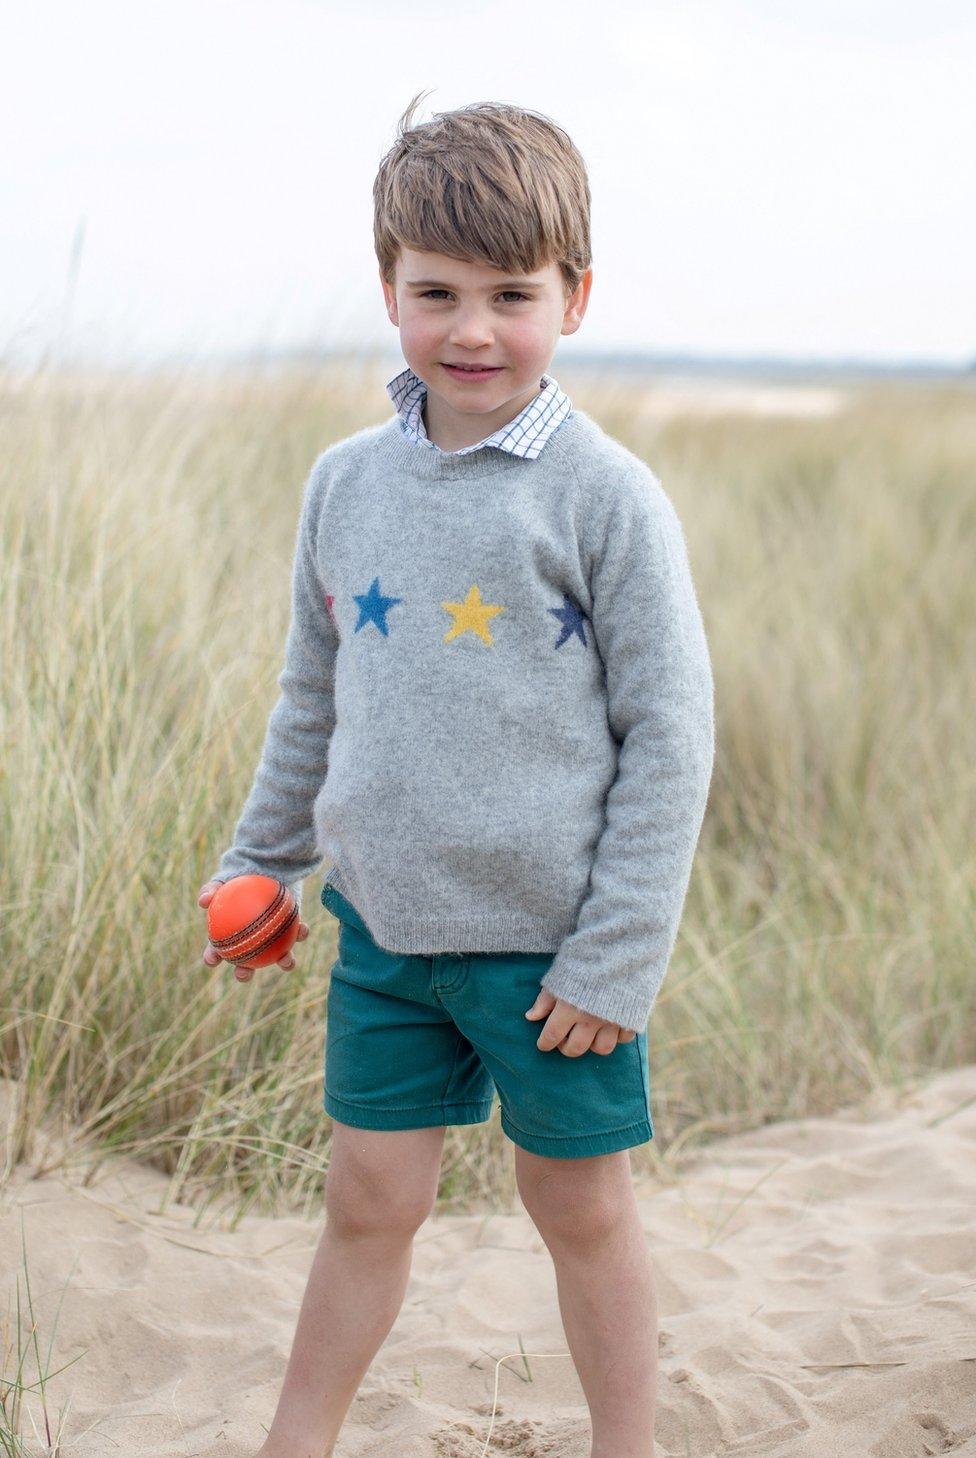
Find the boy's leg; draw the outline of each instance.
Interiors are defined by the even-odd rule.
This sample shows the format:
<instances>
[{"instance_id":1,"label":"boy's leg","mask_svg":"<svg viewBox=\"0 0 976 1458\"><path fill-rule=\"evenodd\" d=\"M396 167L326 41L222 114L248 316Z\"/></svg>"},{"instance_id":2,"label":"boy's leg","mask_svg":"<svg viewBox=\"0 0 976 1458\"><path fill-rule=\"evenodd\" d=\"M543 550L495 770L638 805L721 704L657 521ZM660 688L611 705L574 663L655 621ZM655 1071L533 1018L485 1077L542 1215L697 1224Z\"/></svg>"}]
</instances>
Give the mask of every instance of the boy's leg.
<instances>
[{"instance_id":1,"label":"boy's leg","mask_svg":"<svg viewBox=\"0 0 976 1458\"><path fill-rule=\"evenodd\" d=\"M341 1424L363 1377L399 1312L409 1278L414 1234L428 1216L436 1198L445 1126L398 1130L361 1129L334 1121L332 1153L325 1189L327 1219L306 1286L282 1391L269 1435L256 1458L327 1458L332 1452Z\"/></svg>"},{"instance_id":2,"label":"boy's leg","mask_svg":"<svg viewBox=\"0 0 976 1458\"><path fill-rule=\"evenodd\" d=\"M515 1146L517 1184L524 1204L553 1257L560 1309L568 1342L590 1412L592 1427L591 1458L655 1458L653 1437L657 1379L657 1311L652 1265L633 1190L629 1150L582 1158L560 1158L538 1155Z\"/></svg>"}]
</instances>

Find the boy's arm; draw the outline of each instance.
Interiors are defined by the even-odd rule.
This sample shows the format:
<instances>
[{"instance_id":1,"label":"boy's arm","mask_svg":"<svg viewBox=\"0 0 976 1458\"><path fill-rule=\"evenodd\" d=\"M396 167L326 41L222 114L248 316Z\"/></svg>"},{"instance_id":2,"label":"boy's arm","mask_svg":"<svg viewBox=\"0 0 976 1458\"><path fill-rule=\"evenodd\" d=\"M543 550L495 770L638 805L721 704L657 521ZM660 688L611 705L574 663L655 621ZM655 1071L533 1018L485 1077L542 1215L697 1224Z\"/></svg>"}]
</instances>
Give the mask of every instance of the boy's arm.
<instances>
[{"instance_id":1,"label":"boy's arm","mask_svg":"<svg viewBox=\"0 0 976 1458\"><path fill-rule=\"evenodd\" d=\"M647 467L602 499L591 557L591 625L605 667L609 725L619 746L617 774L607 793L604 828L595 850L588 892L581 906L575 930L562 943L541 985L580 1009L638 1032L644 1030L674 947L708 794L714 755L713 678L703 623L695 594L681 523L671 502Z\"/></svg>"},{"instance_id":2,"label":"boy's arm","mask_svg":"<svg viewBox=\"0 0 976 1458\"><path fill-rule=\"evenodd\" d=\"M313 806L327 770L328 746L335 722L334 675L338 636L316 568L315 536L324 485L317 461L304 488L293 562L291 619L286 642L284 666L278 678L281 693L270 714L260 759L230 847L223 853L213 879L223 881L248 871L271 876L292 887L301 911L302 880L319 866L321 858L314 839Z\"/></svg>"}]
</instances>

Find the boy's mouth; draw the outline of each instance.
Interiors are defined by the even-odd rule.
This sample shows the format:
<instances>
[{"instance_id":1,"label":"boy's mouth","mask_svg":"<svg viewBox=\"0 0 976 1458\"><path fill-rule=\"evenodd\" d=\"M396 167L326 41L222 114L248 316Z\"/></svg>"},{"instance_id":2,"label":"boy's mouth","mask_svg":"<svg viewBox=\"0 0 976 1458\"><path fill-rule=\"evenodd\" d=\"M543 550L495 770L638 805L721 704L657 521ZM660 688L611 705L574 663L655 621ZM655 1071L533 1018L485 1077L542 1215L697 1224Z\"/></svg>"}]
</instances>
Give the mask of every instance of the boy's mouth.
<instances>
[{"instance_id":1,"label":"boy's mouth","mask_svg":"<svg viewBox=\"0 0 976 1458\"><path fill-rule=\"evenodd\" d=\"M454 378L469 378L473 380L488 379L502 367L491 366L455 365L444 361L442 367Z\"/></svg>"}]
</instances>

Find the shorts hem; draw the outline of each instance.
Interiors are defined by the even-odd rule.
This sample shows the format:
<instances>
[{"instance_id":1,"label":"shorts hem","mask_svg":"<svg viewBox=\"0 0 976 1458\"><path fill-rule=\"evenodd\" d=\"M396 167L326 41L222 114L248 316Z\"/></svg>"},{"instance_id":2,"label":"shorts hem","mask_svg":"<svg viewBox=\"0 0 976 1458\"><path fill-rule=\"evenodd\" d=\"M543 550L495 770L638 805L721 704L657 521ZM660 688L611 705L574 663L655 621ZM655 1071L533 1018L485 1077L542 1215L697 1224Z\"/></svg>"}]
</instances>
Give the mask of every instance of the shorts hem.
<instances>
[{"instance_id":1,"label":"shorts hem","mask_svg":"<svg viewBox=\"0 0 976 1458\"><path fill-rule=\"evenodd\" d=\"M490 1118L494 1102L471 1102L416 1106L403 1108L384 1108L358 1104L345 1100L326 1091L323 1100L325 1112L340 1121L356 1127L387 1130L417 1128L453 1124L473 1124L483 1122Z\"/></svg>"},{"instance_id":2,"label":"shorts hem","mask_svg":"<svg viewBox=\"0 0 976 1458\"><path fill-rule=\"evenodd\" d=\"M654 1136L651 1121L644 1119L618 1129L598 1134L586 1134L562 1136L539 1136L519 1129L501 1109L500 1120L503 1131L516 1144L530 1152L565 1158L578 1158L614 1152L650 1141Z\"/></svg>"}]
</instances>

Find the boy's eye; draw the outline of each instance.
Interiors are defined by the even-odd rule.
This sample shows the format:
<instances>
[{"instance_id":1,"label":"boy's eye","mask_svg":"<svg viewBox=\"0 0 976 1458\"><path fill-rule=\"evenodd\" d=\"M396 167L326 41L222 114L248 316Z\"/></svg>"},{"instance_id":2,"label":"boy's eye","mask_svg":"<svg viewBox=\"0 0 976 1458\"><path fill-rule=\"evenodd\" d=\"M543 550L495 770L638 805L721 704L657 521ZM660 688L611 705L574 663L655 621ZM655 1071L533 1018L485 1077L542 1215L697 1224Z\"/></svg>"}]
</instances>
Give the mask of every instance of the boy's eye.
<instances>
[{"instance_id":1,"label":"boy's eye","mask_svg":"<svg viewBox=\"0 0 976 1458\"><path fill-rule=\"evenodd\" d=\"M513 290L503 291L500 297L511 297L526 300L527 296L520 292ZM436 294L444 294L448 291L439 289L425 291L420 297L431 297Z\"/></svg>"}]
</instances>

